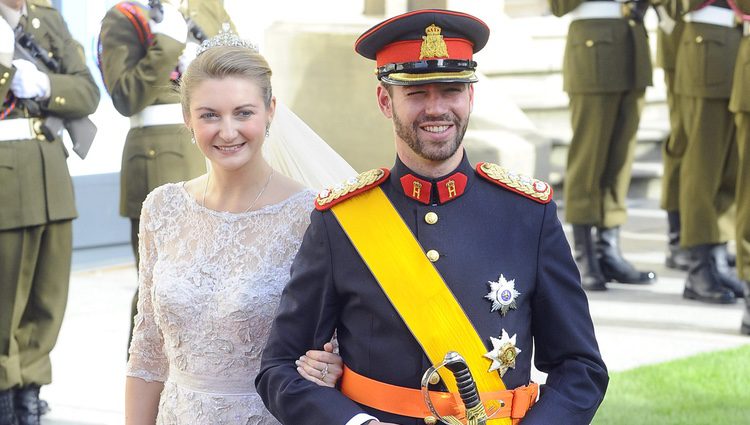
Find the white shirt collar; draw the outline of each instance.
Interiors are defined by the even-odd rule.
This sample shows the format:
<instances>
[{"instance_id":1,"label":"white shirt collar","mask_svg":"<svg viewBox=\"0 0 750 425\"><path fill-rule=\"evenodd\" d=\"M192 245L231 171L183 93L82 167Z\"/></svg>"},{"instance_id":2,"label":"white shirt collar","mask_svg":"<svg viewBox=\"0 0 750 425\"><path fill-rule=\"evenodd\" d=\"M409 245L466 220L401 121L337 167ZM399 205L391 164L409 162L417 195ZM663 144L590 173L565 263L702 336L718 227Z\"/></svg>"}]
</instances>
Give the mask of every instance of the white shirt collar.
<instances>
[{"instance_id":1,"label":"white shirt collar","mask_svg":"<svg viewBox=\"0 0 750 425\"><path fill-rule=\"evenodd\" d=\"M18 24L20 20L21 16L28 16L26 2L23 2L21 10L17 10L10 7L0 2L0 13L5 20L9 23L11 27L15 29Z\"/></svg>"}]
</instances>

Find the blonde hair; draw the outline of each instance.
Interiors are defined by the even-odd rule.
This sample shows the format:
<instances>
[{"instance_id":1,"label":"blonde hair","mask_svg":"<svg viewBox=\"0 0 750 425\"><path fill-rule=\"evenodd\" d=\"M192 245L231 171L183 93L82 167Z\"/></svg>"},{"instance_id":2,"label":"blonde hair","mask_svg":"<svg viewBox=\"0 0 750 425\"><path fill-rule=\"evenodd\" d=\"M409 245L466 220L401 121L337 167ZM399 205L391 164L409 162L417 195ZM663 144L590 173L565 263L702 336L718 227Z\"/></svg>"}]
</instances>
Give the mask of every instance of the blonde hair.
<instances>
[{"instance_id":1,"label":"blonde hair","mask_svg":"<svg viewBox=\"0 0 750 425\"><path fill-rule=\"evenodd\" d=\"M219 46L210 48L198 55L190 64L181 77L180 90L182 108L185 116L189 116L191 95L192 91L203 82L210 79L221 79L229 77L245 78L254 82L260 89L266 108L270 107L272 96L271 78L272 72L265 58L256 51L245 47Z\"/></svg>"}]
</instances>

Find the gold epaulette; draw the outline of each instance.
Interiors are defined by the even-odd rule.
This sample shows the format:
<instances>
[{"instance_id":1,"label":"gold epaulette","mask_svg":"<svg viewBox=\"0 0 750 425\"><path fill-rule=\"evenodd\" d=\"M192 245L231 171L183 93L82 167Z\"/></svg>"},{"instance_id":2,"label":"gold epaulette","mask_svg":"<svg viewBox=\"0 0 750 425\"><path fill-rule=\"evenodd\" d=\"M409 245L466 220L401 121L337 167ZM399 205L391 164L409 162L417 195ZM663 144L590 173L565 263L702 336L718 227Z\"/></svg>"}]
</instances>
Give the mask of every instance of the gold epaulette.
<instances>
[{"instance_id":1,"label":"gold epaulette","mask_svg":"<svg viewBox=\"0 0 750 425\"><path fill-rule=\"evenodd\" d=\"M373 169L362 173L357 176L350 179L331 188L325 189L318 194L314 202L316 210L323 211L329 209L335 205L379 185L387 179L390 173L388 169L381 168L379 169Z\"/></svg>"},{"instance_id":2,"label":"gold epaulette","mask_svg":"<svg viewBox=\"0 0 750 425\"><path fill-rule=\"evenodd\" d=\"M553 190L548 183L523 175L512 172L499 165L491 163L480 162L476 166L477 173L484 178L497 185L543 204L549 203L552 199Z\"/></svg>"}]
</instances>

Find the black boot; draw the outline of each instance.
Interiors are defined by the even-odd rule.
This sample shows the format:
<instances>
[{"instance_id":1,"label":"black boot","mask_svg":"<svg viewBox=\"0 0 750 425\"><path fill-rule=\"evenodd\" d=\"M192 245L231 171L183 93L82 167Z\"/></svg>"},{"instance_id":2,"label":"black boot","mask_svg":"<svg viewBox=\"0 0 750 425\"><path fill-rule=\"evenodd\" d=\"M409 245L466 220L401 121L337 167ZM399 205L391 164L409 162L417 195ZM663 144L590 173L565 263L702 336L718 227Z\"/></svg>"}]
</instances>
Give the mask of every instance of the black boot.
<instances>
[{"instance_id":1,"label":"black boot","mask_svg":"<svg viewBox=\"0 0 750 425\"><path fill-rule=\"evenodd\" d=\"M0 390L0 425L19 425L16 418L15 407L15 389L9 389L5 390Z\"/></svg>"},{"instance_id":2,"label":"black boot","mask_svg":"<svg viewBox=\"0 0 750 425\"><path fill-rule=\"evenodd\" d=\"M736 297L732 291L724 287L721 276L717 268L714 251L717 249L717 245L704 244L689 248L691 255L691 266L686 279L683 297L709 303L729 304L736 302Z\"/></svg>"},{"instance_id":3,"label":"black boot","mask_svg":"<svg viewBox=\"0 0 750 425\"><path fill-rule=\"evenodd\" d=\"M689 270L690 262L690 256L688 251L680 246L680 216L678 211L668 211L667 214L669 230L668 231L668 253L665 262L665 264L668 268L685 271Z\"/></svg>"},{"instance_id":4,"label":"black boot","mask_svg":"<svg viewBox=\"0 0 750 425\"><path fill-rule=\"evenodd\" d=\"M637 284L642 284L653 283L656 279L656 274L652 271L647 271L643 272L638 270L630 263L622 257L619 244L619 227L611 228L598 228L596 247L599 264L602 273L606 281L614 281L622 283Z\"/></svg>"},{"instance_id":5,"label":"black boot","mask_svg":"<svg viewBox=\"0 0 750 425\"><path fill-rule=\"evenodd\" d=\"M716 245L712 252L721 281L724 287L731 290L737 298L745 298L745 284L736 275L729 263L727 245L728 244L724 243L722 244Z\"/></svg>"},{"instance_id":6,"label":"black boot","mask_svg":"<svg viewBox=\"0 0 750 425\"><path fill-rule=\"evenodd\" d=\"M750 296L745 297L745 309L741 325L741 333L746 335L750 335ZM750 282L745 282L746 286L747 293L750 294Z\"/></svg>"},{"instance_id":7,"label":"black boot","mask_svg":"<svg viewBox=\"0 0 750 425\"><path fill-rule=\"evenodd\" d=\"M32 384L21 388L21 389L16 392L15 402L16 414L19 425L40 425L39 394L40 390L40 386Z\"/></svg>"},{"instance_id":8,"label":"black boot","mask_svg":"<svg viewBox=\"0 0 750 425\"><path fill-rule=\"evenodd\" d=\"M592 226L588 225L573 225L574 248L575 252L575 259L581 275L582 285L584 289L596 291L606 290L605 280L599 267L599 262L597 261L595 247L592 235Z\"/></svg>"}]
</instances>

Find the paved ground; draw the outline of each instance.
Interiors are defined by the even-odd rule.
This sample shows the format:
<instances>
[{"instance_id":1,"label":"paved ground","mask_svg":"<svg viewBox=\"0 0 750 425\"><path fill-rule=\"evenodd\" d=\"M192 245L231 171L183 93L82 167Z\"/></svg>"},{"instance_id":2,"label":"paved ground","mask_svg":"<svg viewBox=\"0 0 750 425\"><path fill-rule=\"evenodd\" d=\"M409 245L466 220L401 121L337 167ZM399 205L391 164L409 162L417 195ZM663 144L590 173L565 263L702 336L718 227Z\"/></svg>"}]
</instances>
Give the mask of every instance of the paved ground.
<instances>
[{"instance_id":1,"label":"paved ground","mask_svg":"<svg viewBox=\"0 0 750 425\"><path fill-rule=\"evenodd\" d=\"M613 284L607 293L590 293L591 310L603 356L611 370L618 371L707 351L724 349L750 343L750 338L737 334L743 310L741 305L715 306L684 300L681 296L684 274L663 268L666 218L653 201L632 201L629 222L623 229L623 244L629 258L641 266L656 270L660 281L654 285L639 287ZM54 383L43 389L42 395L50 404L53 410L42 420L45 425L122 424L126 341L130 300L136 285L136 275L125 248L77 256L71 287L68 310L58 344L53 353ZM120 265L111 265L111 258L119 258Z\"/></svg>"}]
</instances>

